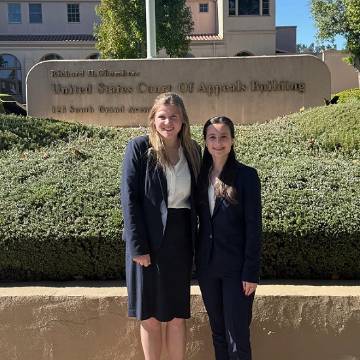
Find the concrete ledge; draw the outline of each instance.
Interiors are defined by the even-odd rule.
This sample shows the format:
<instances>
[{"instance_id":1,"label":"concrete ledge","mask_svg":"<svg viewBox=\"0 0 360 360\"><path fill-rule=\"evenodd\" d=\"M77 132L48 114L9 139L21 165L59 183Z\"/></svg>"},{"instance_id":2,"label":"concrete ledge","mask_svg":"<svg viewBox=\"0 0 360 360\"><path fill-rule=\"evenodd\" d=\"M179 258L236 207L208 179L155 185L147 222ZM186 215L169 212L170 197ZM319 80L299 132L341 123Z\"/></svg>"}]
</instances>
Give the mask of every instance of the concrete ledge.
<instances>
[{"instance_id":1,"label":"concrete ledge","mask_svg":"<svg viewBox=\"0 0 360 360\"><path fill-rule=\"evenodd\" d=\"M0 360L138 360L143 359L138 333L138 322L127 318L127 307L126 290L121 282L90 282L72 283L0 284ZM254 360L360 360L360 287L358 283L321 282L297 284L266 284L259 286L255 300L252 333ZM188 322L188 340L187 359L196 360L210 360L214 358L208 321L198 287L192 285L192 317Z\"/></svg>"}]
</instances>

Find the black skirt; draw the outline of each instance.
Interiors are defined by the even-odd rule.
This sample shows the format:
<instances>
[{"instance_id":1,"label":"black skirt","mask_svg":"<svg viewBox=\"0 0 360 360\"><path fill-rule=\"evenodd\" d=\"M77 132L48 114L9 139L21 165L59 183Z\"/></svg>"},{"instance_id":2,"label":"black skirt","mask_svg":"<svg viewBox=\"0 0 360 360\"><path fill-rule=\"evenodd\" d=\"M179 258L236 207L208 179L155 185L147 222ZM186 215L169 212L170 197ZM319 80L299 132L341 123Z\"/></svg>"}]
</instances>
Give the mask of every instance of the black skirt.
<instances>
[{"instance_id":1,"label":"black skirt","mask_svg":"<svg viewBox=\"0 0 360 360\"><path fill-rule=\"evenodd\" d=\"M127 282L129 290L129 282L131 282L131 287L136 286L136 291L132 291L132 295L128 297L128 313L130 317L135 317L140 320L144 320L153 317L160 321L165 322L172 320L174 318L190 318L190 285L193 255L191 237L191 218L189 209L173 209L168 209L167 221L164 235L159 250L151 253L151 266L144 267L134 263L131 259L127 258Z\"/></svg>"}]
</instances>

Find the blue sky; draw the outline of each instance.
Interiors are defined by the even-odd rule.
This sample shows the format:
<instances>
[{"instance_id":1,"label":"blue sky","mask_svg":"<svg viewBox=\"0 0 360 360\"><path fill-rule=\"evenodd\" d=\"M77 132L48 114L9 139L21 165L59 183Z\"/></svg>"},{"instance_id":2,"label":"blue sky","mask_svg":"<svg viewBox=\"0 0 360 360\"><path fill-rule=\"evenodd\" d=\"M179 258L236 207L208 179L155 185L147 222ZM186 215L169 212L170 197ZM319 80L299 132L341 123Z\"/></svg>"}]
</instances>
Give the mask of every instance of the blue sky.
<instances>
[{"instance_id":1,"label":"blue sky","mask_svg":"<svg viewBox=\"0 0 360 360\"><path fill-rule=\"evenodd\" d=\"M276 0L276 26L287 25L297 25L297 43L302 43L309 46L312 42L316 43L316 29L313 22L310 10L310 4L311 0ZM338 49L343 49L345 46L345 40L339 36L335 41Z\"/></svg>"}]
</instances>

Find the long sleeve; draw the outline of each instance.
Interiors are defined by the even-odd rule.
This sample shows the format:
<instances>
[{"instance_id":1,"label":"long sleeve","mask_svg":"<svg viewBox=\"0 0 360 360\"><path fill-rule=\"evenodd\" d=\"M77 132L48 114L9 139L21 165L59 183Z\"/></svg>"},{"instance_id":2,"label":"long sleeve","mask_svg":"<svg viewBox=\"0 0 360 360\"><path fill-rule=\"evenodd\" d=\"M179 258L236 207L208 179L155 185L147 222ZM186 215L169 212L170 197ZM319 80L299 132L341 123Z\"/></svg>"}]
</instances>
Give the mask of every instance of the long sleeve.
<instances>
[{"instance_id":1,"label":"long sleeve","mask_svg":"<svg viewBox=\"0 0 360 360\"><path fill-rule=\"evenodd\" d=\"M255 169L251 169L251 172L247 173L244 189L244 206L245 228L245 258L242 276L243 281L246 281L255 283L259 282L260 262L261 242L262 234L261 198L261 190L259 177Z\"/></svg>"},{"instance_id":2,"label":"long sleeve","mask_svg":"<svg viewBox=\"0 0 360 360\"><path fill-rule=\"evenodd\" d=\"M150 251L147 237L147 233L144 222L144 218L141 194L144 194L144 189L140 189L142 183L141 178L141 167L142 163L141 158L143 156L138 143L134 139L127 145L124 158L121 182L121 202L124 220L124 237L126 242L127 242L131 257L148 254Z\"/></svg>"}]
</instances>

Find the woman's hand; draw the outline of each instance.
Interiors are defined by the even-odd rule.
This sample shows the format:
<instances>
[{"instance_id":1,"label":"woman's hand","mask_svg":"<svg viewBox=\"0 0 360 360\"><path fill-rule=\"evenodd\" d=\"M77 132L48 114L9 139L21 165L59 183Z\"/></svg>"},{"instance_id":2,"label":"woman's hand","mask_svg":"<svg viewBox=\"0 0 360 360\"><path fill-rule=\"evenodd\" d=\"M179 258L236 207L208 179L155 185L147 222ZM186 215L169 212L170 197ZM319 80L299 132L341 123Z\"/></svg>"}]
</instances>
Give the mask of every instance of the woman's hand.
<instances>
[{"instance_id":1,"label":"woman's hand","mask_svg":"<svg viewBox=\"0 0 360 360\"><path fill-rule=\"evenodd\" d=\"M243 289L246 296L250 296L253 292L254 293L257 287L257 283L254 283L243 281Z\"/></svg>"},{"instance_id":2,"label":"woman's hand","mask_svg":"<svg viewBox=\"0 0 360 360\"><path fill-rule=\"evenodd\" d=\"M142 266L148 267L151 264L150 255L148 254L144 255L141 255L133 257L133 261L138 264Z\"/></svg>"}]
</instances>

